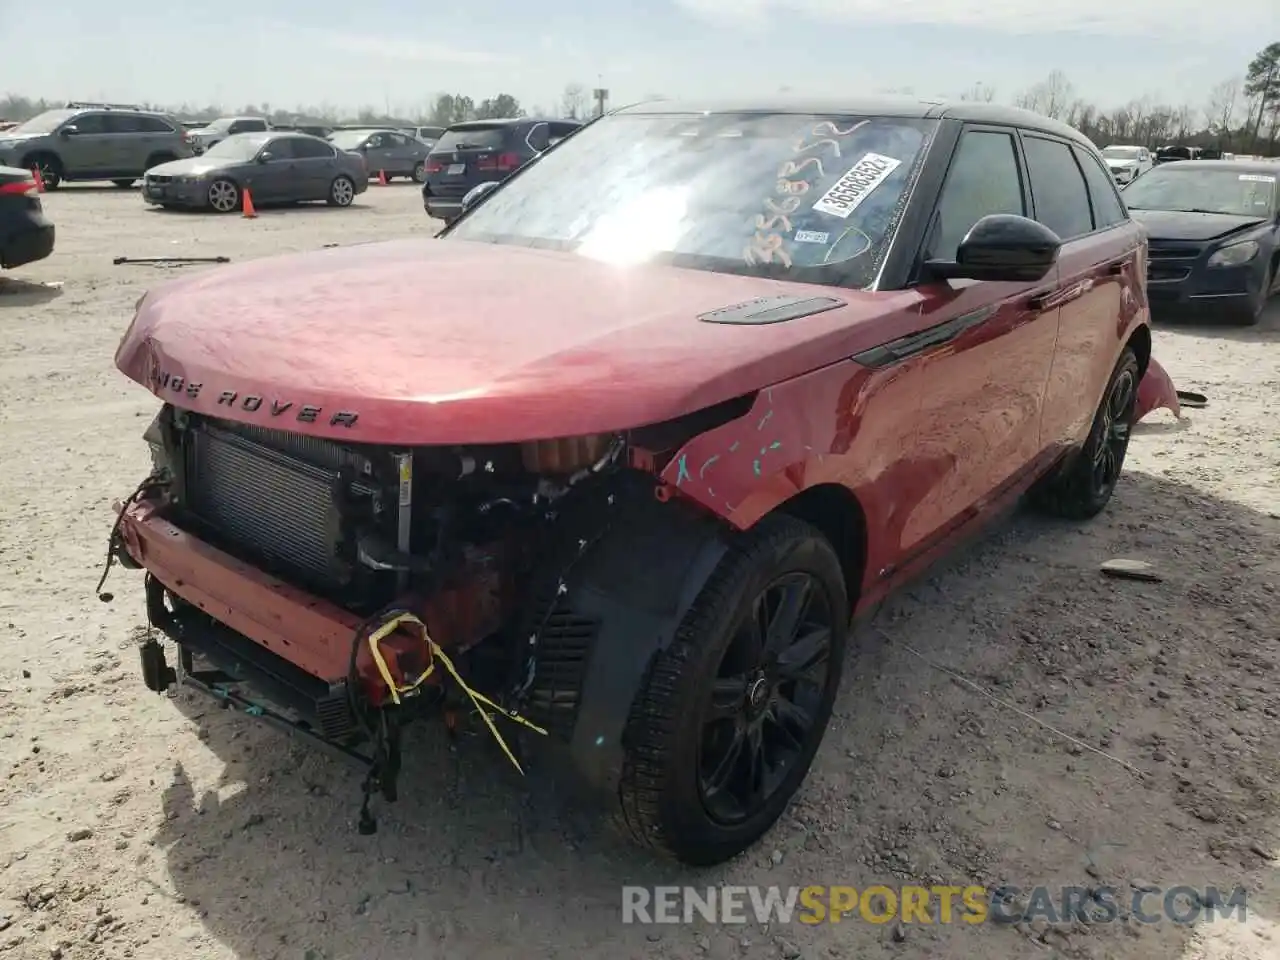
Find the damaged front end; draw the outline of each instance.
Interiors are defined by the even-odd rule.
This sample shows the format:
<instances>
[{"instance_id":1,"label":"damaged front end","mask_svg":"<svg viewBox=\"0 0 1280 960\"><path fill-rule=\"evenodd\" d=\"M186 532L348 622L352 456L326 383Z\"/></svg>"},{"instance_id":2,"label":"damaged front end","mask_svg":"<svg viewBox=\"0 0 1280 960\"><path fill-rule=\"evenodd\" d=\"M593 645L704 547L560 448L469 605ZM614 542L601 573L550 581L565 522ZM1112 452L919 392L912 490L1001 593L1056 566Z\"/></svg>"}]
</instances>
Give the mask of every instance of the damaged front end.
<instances>
[{"instance_id":1,"label":"damaged front end","mask_svg":"<svg viewBox=\"0 0 1280 960\"><path fill-rule=\"evenodd\" d=\"M395 799L401 727L428 714L442 718L452 732L464 716L478 715L517 770L521 765L512 724L565 741L573 741L589 662L603 620L640 625L646 643L661 630L644 627L644 601L630 617L618 611L617 598L627 586L592 591L590 577L615 576L607 548L595 551L588 572L577 568L609 530L653 526L648 513L660 507L661 482L630 462L637 450L621 434L479 447L384 447L327 440L204 416L166 404L146 432L154 472L120 507L110 552L123 566L146 569L146 605L153 636L141 646L143 681L156 692L187 686L368 767L360 829L373 831L367 800L374 791ZM592 601L565 603L569 582L583 594L604 596L593 617ZM169 664L157 634L177 645L177 663ZM621 723L612 704L601 723ZM664 532L665 542L678 549L683 538ZM679 616L671 609L654 623Z\"/></svg>"}]
</instances>

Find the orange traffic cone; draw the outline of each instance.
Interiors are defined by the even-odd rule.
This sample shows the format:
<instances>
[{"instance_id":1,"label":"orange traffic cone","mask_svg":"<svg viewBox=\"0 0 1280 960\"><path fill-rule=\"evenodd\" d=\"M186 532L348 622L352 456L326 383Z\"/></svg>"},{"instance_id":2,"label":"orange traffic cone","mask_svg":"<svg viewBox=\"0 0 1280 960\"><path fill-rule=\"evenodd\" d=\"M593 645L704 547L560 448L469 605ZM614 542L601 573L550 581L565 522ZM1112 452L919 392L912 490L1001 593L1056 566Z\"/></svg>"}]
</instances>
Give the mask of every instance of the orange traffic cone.
<instances>
[{"instance_id":1,"label":"orange traffic cone","mask_svg":"<svg viewBox=\"0 0 1280 960\"><path fill-rule=\"evenodd\" d=\"M379 170L378 177L378 181L379 185L384 186L389 185L384 170Z\"/></svg>"},{"instance_id":2,"label":"orange traffic cone","mask_svg":"<svg viewBox=\"0 0 1280 960\"><path fill-rule=\"evenodd\" d=\"M243 207L242 216L245 218L256 218L257 214L254 206L249 188L245 187L243 190Z\"/></svg>"},{"instance_id":3,"label":"orange traffic cone","mask_svg":"<svg viewBox=\"0 0 1280 960\"><path fill-rule=\"evenodd\" d=\"M39 166L34 166L31 171L39 193L44 193L46 189Z\"/></svg>"}]
</instances>

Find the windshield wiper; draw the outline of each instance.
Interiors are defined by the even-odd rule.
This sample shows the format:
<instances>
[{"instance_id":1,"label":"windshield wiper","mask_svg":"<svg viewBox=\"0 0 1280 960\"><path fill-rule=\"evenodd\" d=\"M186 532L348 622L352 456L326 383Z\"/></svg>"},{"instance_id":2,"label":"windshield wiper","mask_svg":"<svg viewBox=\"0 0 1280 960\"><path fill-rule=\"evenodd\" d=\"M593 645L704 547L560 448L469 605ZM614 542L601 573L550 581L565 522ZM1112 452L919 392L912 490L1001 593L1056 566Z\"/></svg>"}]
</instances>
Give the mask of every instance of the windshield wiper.
<instances>
[{"instance_id":1,"label":"windshield wiper","mask_svg":"<svg viewBox=\"0 0 1280 960\"><path fill-rule=\"evenodd\" d=\"M1203 214L1222 214L1222 211L1205 209L1203 208L1188 208L1184 209L1180 208L1170 212L1187 212Z\"/></svg>"}]
</instances>

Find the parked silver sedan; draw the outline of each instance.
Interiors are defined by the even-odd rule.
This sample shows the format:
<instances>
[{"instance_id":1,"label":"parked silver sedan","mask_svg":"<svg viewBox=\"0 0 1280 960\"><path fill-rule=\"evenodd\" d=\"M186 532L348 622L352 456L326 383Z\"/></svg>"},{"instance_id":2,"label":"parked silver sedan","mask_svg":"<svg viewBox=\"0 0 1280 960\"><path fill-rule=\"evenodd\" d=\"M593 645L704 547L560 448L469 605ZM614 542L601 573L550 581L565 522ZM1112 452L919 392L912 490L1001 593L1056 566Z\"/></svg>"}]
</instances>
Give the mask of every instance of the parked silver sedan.
<instances>
[{"instance_id":1,"label":"parked silver sedan","mask_svg":"<svg viewBox=\"0 0 1280 960\"><path fill-rule=\"evenodd\" d=\"M339 149L326 140L304 134L271 131L230 136L197 157L165 163L145 171L142 196L149 203L165 207L196 207L226 214L242 207L245 189L250 191L254 205L324 200L331 205L345 207L368 188L368 172L362 156Z\"/></svg>"},{"instance_id":2,"label":"parked silver sedan","mask_svg":"<svg viewBox=\"0 0 1280 960\"><path fill-rule=\"evenodd\" d=\"M400 131L382 128L370 128L359 130L341 130L332 134L328 140L341 149L358 153L364 157L370 176L376 176L381 171L388 180L397 176L409 177L421 184L425 179L425 162L430 150L430 145Z\"/></svg>"}]
</instances>

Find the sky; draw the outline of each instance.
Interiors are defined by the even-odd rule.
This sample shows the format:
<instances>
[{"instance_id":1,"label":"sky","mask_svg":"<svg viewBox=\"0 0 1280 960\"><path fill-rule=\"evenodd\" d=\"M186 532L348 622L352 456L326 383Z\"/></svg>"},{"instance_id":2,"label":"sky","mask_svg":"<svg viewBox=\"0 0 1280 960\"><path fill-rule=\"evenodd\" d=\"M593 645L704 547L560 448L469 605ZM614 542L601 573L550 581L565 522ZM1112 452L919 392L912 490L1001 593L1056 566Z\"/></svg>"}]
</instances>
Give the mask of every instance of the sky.
<instances>
[{"instance_id":1,"label":"sky","mask_svg":"<svg viewBox=\"0 0 1280 960\"><path fill-rule=\"evenodd\" d=\"M273 0L125 5L104 16L100 4L74 0L40 6L40 32L54 43L17 42L29 22L18 0L0 0L0 92L62 98L197 104L355 107L367 105L405 115L417 113L441 91L481 98L509 91L527 107L556 108L567 83L607 88L613 106L654 96L741 97L787 93L829 96L907 90L923 96L953 96L981 82L1006 101L1056 68L1065 72L1080 96L1110 107L1146 95L1164 103L1202 105L1212 85L1243 73L1249 60L1266 43L1280 39L1280 0L1235 0L1221 5L1200 0L721 0L646 0L645 4L580 0L485 0L452 4L445 0Z\"/></svg>"}]
</instances>

